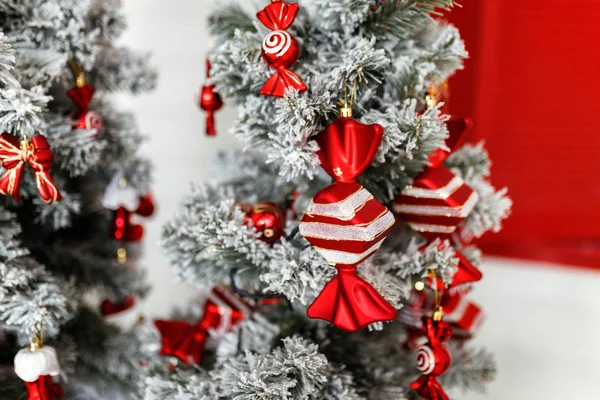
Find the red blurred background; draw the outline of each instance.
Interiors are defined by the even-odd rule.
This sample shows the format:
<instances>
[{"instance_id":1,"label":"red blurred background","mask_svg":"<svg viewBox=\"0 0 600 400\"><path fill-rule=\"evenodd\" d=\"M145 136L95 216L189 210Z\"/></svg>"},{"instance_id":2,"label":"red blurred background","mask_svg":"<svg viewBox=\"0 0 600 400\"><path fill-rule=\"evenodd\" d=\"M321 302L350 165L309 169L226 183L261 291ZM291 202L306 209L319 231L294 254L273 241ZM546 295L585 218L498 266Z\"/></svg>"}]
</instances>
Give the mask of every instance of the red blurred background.
<instances>
[{"instance_id":1,"label":"red blurred background","mask_svg":"<svg viewBox=\"0 0 600 400\"><path fill-rule=\"evenodd\" d=\"M492 183L497 187L507 187L514 202L513 212L500 233L484 236L480 243L487 253L590 267L600 266L600 184L596 183L600 170L600 120L598 114L600 83L596 76L600 68L600 0L522 0L518 1L494 0L465 0L462 7L453 10L447 18L460 29L471 56L463 70L450 80L451 95L448 110L451 115L472 117L475 123L470 141L484 140L493 162Z\"/></svg>"}]
</instances>

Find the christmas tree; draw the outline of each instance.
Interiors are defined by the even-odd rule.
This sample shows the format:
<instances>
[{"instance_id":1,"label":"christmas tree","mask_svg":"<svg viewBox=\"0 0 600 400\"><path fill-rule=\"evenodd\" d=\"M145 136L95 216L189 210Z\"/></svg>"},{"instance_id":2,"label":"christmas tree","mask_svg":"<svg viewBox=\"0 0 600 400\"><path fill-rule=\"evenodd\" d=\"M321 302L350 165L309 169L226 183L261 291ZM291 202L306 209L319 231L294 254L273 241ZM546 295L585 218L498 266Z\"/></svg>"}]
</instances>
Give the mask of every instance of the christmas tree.
<instances>
[{"instance_id":1,"label":"christmas tree","mask_svg":"<svg viewBox=\"0 0 600 400\"><path fill-rule=\"evenodd\" d=\"M37 399L68 399L121 399L137 392L136 379L141 370L138 353L143 349L136 333L127 333L106 322L106 316L128 308L147 291L143 271L137 265L143 228L132 220L132 215L149 216L154 205L150 196L150 163L137 155L142 138L131 115L116 108L110 100L110 94L116 92L143 93L155 86L155 73L147 64L147 56L118 46L115 42L126 27L119 0L9 0L0 2L0 131L1 191L0 219L0 354L2 365L0 376L0 399L26 398Z\"/></svg>"},{"instance_id":2,"label":"christmas tree","mask_svg":"<svg viewBox=\"0 0 600 400\"><path fill-rule=\"evenodd\" d=\"M214 45L209 55L210 76L199 104L208 112L209 134L214 134L211 115L224 103L237 106L240 114L230 132L248 145L245 151L220 153L214 170L215 182L195 185L172 221L164 227L162 243L178 278L211 293L202 311L201 304L171 320L154 322L161 334L163 360L151 363L142 393L145 399L407 399L414 398L443 399L456 390L481 390L496 374L492 355L467 343L474 334L483 311L467 297L470 287L479 279L480 251L471 242L486 232L499 230L512 205L504 190L497 191L489 182L490 162L482 144L460 144L471 123L468 119L443 114L447 79L459 69L468 54L456 28L443 21L443 13L455 5L452 0L336 0L291 3L265 0L265 8L253 16L235 3L219 7L209 18Z\"/></svg>"}]
</instances>

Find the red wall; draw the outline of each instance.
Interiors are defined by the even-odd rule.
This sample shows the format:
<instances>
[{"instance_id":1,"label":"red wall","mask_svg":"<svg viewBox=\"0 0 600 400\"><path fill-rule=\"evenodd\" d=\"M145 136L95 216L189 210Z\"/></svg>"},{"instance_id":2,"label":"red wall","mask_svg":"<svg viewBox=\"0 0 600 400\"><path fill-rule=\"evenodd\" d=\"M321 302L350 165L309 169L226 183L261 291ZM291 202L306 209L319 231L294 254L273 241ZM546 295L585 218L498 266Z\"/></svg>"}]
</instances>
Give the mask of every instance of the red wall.
<instances>
[{"instance_id":1,"label":"red wall","mask_svg":"<svg viewBox=\"0 0 600 400\"><path fill-rule=\"evenodd\" d=\"M449 109L453 115L470 115L475 122L472 140L484 139L493 161L492 180L497 187L508 186L514 202L513 213L500 234L487 234L480 243L488 253L547 260L575 265L600 266L600 109L600 0L523 0L517 1L495 0L462 0L462 8L455 8L448 17L461 31L471 55L464 70L450 80L452 94Z\"/></svg>"}]
</instances>

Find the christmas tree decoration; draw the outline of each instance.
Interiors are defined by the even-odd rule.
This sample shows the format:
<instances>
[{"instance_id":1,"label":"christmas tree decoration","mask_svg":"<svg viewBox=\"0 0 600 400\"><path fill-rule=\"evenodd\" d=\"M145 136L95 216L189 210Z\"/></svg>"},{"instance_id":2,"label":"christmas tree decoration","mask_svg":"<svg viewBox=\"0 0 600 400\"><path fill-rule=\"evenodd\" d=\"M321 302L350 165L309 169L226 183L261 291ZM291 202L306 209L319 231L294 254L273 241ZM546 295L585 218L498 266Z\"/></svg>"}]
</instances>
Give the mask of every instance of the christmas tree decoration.
<instances>
[{"instance_id":1,"label":"christmas tree decoration","mask_svg":"<svg viewBox=\"0 0 600 400\"><path fill-rule=\"evenodd\" d=\"M60 373L60 367L55 349L49 346L43 346L43 339L36 329L33 339L28 347L20 350L16 355L14 361L15 374L24 381L27 393L27 400L63 400L63 391L58 380Z\"/></svg>"},{"instance_id":2,"label":"christmas tree decoration","mask_svg":"<svg viewBox=\"0 0 600 400\"><path fill-rule=\"evenodd\" d=\"M206 112L206 136L216 136L216 128L214 114L223 107L224 103L220 95L215 90L215 85L208 85L206 84L202 86L199 102L200 108ZM206 78L210 79L210 73L211 65L209 59L206 62Z\"/></svg>"},{"instance_id":3,"label":"christmas tree decoration","mask_svg":"<svg viewBox=\"0 0 600 400\"><path fill-rule=\"evenodd\" d=\"M109 316L117 314L128 310L134 307L136 303L136 300L134 296L126 296L125 298L117 302L113 302L112 300L108 299L103 300L100 309L103 316Z\"/></svg>"},{"instance_id":4,"label":"christmas tree decoration","mask_svg":"<svg viewBox=\"0 0 600 400\"><path fill-rule=\"evenodd\" d=\"M477 332L484 322L485 316L481 307L468 299L466 293L446 291L442 297L441 306L444 311L445 316L445 320L449 323L453 330L453 337L457 338L468 339L472 338Z\"/></svg>"},{"instance_id":5,"label":"christmas tree decoration","mask_svg":"<svg viewBox=\"0 0 600 400\"><path fill-rule=\"evenodd\" d=\"M253 307L227 287L221 285L214 288L209 295L206 302L201 320L193 324L183 321L156 320L154 324L159 331L162 339L161 356L169 356L176 357L188 365L200 363L204 352L205 344L209 331L218 334L222 334L229 331L243 320L249 317L252 312Z\"/></svg>"},{"instance_id":6,"label":"christmas tree decoration","mask_svg":"<svg viewBox=\"0 0 600 400\"><path fill-rule=\"evenodd\" d=\"M76 78L76 85L67 92L67 94L72 100L74 104L78 107L78 111L72 115L73 127L76 129L92 129L96 131L96 135L100 134L102 129L102 121L100 117L96 112L89 110L89 106L96 90L94 86L88 85L84 74L83 67L77 65L74 60L71 60L72 68Z\"/></svg>"},{"instance_id":7,"label":"christmas tree decoration","mask_svg":"<svg viewBox=\"0 0 600 400\"><path fill-rule=\"evenodd\" d=\"M242 210L246 213L247 218L247 222L252 224L256 231L261 233L260 239L268 243L272 243L277 241L283 236L286 220L285 212L279 208L275 203L269 202L263 202L252 206L241 205Z\"/></svg>"},{"instance_id":8,"label":"christmas tree decoration","mask_svg":"<svg viewBox=\"0 0 600 400\"><path fill-rule=\"evenodd\" d=\"M337 276L326 285L319 296L307 310L307 315L312 318L325 319L341 329L349 331L359 330L375 322L393 320L398 312L369 284L357 275L356 267L379 248L395 222L392 213L354 180L371 164L385 131L378 125L364 125L351 118L351 108L345 106L337 120L315 137L320 149L318 153L322 168L335 180L333 184L318 192L314 197L299 226L300 232L328 262L338 270Z\"/></svg>"},{"instance_id":9,"label":"christmas tree decoration","mask_svg":"<svg viewBox=\"0 0 600 400\"><path fill-rule=\"evenodd\" d=\"M437 380L438 377L445 374L449 369L452 361L452 357L450 352L444 343L452 336L452 329L447 322L428 317L423 317L423 332L428 339L428 343L417 350L415 357L415 364L417 368L422 375L409 386L414 390L423 398L429 400L449 400L449 398Z\"/></svg>"},{"instance_id":10,"label":"christmas tree decoration","mask_svg":"<svg viewBox=\"0 0 600 400\"><path fill-rule=\"evenodd\" d=\"M298 12L299 8L298 4L290 4L282 0L273 0L270 4L261 11L257 13L257 17L265 27L273 31L266 36L262 45L262 55L265 62L271 67L277 70L267 81L260 91L261 94L270 96L283 97L288 89L292 88L301 92L306 90L307 86L298 75L288 69L297 62L300 54L300 44L291 34L286 31L293 23Z\"/></svg>"},{"instance_id":11,"label":"christmas tree decoration","mask_svg":"<svg viewBox=\"0 0 600 400\"><path fill-rule=\"evenodd\" d=\"M41 135L35 135L31 141L25 136L20 142L14 135L4 131L0 137L0 161L3 167L6 171L0 179L0 193L4 195L11 195L15 200L20 201L20 186L24 165L29 164L34 172L37 188L40 195L45 202L49 204L62 198L49 173L54 159L54 155L50 149L50 145L45 137Z\"/></svg>"}]
</instances>

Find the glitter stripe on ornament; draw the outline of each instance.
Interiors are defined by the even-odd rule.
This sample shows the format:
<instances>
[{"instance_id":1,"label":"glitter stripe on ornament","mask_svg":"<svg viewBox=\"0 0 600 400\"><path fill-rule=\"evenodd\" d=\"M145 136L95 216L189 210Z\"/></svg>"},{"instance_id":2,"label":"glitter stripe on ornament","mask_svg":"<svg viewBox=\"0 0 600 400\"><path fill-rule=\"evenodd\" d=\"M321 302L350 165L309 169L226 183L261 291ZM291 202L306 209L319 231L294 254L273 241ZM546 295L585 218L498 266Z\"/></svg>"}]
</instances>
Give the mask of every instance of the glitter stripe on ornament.
<instances>
[{"instance_id":1,"label":"glitter stripe on ornament","mask_svg":"<svg viewBox=\"0 0 600 400\"><path fill-rule=\"evenodd\" d=\"M367 202L373 198L373 195L362 187L347 198L338 202L325 204L315 203L313 199L306 213L312 216L313 215L332 217L345 221L352 219L356 214L356 210L361 207Z\"/></svg>"},{"instance_id":2,"label":"glitter stripe on ornament","mask_svg":"<svg viewBox=\"0 0 600 400\"><path fill-rule=\"evenodd\" d=\"M431 232L449 234L453 233L456 230L457 226L451 226L437 225L420 223L416 223L408 222L412 229L418 232Z\"/></svg>"},{"instance_id":3,"label":"glitter stripe on ornament","mask_svg":"<svg viewBox=\"0 0 600 400\"><path fill-rule=\"evenodd\" d=\"M393 208L396 213L399 213L415 215L440 216L466 218L470 213L479 199L477 192L473 192L468 199L463 205L455 207L433 206L402 204L394 204Z\"/></svg>"},{"instance_id":4,"label":"glitter stripe on ornament","mask_svg":"<svg viewBox=\"0 0 600 400\"><path fill-rule=\"evenodd\" d=\"M366 258L371 254L377 250L381 245L385 239L385 238L375 244L365 251L359 254L355 253L340 251L332 250L316 247L315 248L329 263L335 265L339 264L346 265L353 265L357 264Z\"/></svg>"},{"instance_id":5,"label":"glitter stripe on ornament","mask_svg":"<svg viewBox=\"0 0 600 400\"><path fill-rule=\"evenodd\" d=\"M402 195L405 196L420 198L441 199L446 199L449 197L465 183L461 177L455 176L447 185L438 189L434 190L426 188L422 188L409 185L402 191Z\"/></svg>"},{"instance_id":6,"label":"glitter stripe on ornament","mask_svg":"<svg viewBox=\"0 0 600 400\"><path fill-rule=\"evenodd\" d=\"M300 233L305 237L315 238L339 241L341 240L364 241L371 241L391 227L395 223L395 219L392 213L388 209L380 217L367 225L363 226L343 226L318 222L301 222L300 227Z\"/></svg>"}]
</instances>

